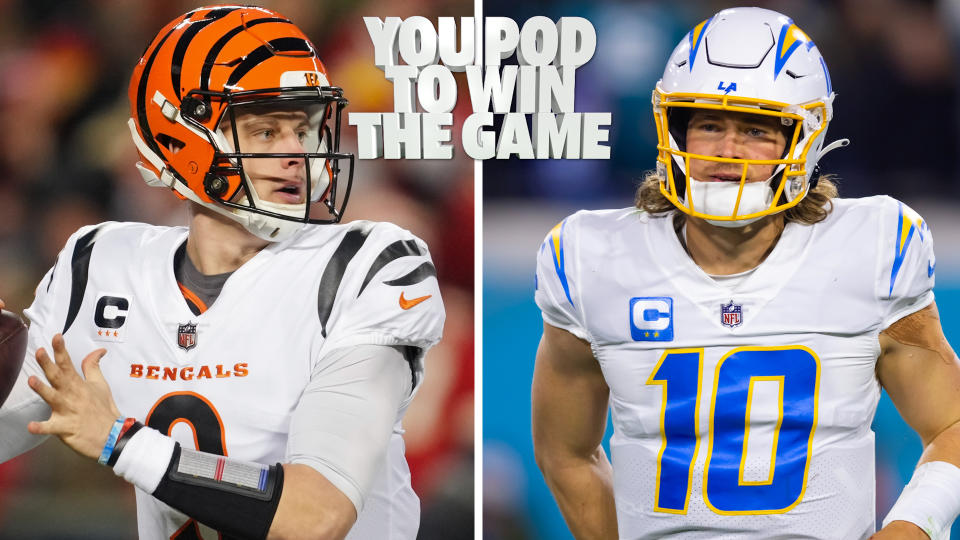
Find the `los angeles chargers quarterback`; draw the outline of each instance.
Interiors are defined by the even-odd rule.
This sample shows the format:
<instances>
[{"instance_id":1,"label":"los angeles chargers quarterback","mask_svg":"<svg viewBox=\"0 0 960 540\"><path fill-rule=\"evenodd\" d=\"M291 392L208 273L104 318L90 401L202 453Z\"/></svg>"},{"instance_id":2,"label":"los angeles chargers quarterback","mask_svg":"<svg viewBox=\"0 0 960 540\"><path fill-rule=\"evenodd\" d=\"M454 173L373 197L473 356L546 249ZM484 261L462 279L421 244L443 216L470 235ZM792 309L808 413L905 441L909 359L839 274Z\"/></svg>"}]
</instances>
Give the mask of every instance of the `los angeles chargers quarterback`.
<instances>
[{"instance_id":1,"label":"los angeles chargers quarterback","mask_svg":"<svg viewBox=\"0 0 960 540\"><path fill-rule=\"evenodd\" d=\"M820 158L849 141L825 142L835 96L826 62L812 39L786 15L760 8L725 9L694 27L674 49L651 97L658 138L656 166L638 189L634 208L576 212L550 231L538 252L536 300L545 321L533 379L533 437L537 461L573 534L578 538L935 538L946 538L960 508L960 363L943 335L932 290L935 264L931 228L915 211L888 196L838 199L836 186L819 169ZM875 534L874 439L870 426L883 387L909 425L920 435L926 449L911 481ZM614 426L609 459L600 445L609 408Z\"/></svg>"}]
</instances>

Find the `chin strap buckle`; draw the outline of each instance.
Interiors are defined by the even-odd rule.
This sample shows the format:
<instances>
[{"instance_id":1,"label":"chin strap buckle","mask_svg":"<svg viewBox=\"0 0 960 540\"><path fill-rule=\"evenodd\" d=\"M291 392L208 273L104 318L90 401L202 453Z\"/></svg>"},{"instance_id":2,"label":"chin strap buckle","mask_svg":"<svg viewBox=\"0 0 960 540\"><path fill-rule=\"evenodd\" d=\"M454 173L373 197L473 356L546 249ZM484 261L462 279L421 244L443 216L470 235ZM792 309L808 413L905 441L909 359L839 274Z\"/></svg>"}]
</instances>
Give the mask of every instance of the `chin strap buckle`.
<instances>
[{"instance_id":1,"label":"chin strap buckle","mask_svg":"<svg viewBox=\"0 0 960 540\"><path fill-rule=\"evenodd\" d=\"M165 167L161 172L159 178L153 171L148 168L141 162L137 162L136 166L146 184L151 187L164 187L172 189L175 187L176 179Z\"/></svg>"}]
</instances>

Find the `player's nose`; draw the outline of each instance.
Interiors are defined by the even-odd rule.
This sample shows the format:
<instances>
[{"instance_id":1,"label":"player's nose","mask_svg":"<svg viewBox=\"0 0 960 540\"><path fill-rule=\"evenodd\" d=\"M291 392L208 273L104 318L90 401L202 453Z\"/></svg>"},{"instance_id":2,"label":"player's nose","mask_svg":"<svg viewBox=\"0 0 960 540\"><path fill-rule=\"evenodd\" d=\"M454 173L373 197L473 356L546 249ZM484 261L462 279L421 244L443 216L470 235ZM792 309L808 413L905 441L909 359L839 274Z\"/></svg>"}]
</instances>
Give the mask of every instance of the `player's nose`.
<instances>
[{"instance_id":1,"label":"player's nose","mask_svg":"<svg viewBox=\"0 0 960 540\"><path fill-rule=\"evenodd\" d=\"M714 155L716 157L738 159L743 158L743 151L744 143L743 138L736 129L727 128L723 131L722 135L718 140Z\"/></svg>"},{"instance_id":2,"label":"player's nose","mask_svg":"<svg viewBox=\"0 0 960 540\"><path fill-rule=\"evenodd\" d=\"M297 132L293 130L285 130L279 150L279 152L287 154L303 154L307 152L303 143L301 135ZM287 156L283 158L284 166L287 167L304 166L304 157Z\"/></svg>"}]
</instances>

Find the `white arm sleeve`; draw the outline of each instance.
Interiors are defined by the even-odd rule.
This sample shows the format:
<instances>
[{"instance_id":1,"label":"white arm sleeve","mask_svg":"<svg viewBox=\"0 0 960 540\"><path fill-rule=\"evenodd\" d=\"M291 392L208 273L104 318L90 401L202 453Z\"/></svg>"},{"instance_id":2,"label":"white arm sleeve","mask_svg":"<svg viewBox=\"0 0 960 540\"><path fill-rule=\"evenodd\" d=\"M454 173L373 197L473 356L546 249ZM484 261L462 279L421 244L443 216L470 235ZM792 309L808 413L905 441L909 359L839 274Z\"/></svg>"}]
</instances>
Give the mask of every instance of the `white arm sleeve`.
<instances>
[{"instance_id":1,"label":"white arm sleeve","mask_svg":"<svg viewBox=\"0 0 960 540\"><path fill-rule=\"evenodd\" d=\"M54 334L62 331L66 319L72 283L72 259L79 238L95 230L98 226L86 226L73 233L59 254L54 267L49 270L37 286L33 303L23 314L29 320L28 343L24 361L14 388L0 410L0 462L5 462L39 445L47 436L31 435L25 426L31 421L42 421L48 419L51 413L49 407L26 383L30 375L35 375L45 382L46 378L35 358L36 349L47 347L48 352Z\"/></svg>"},{"instance_id":2,"label":"white arm sleeve","mask_svg":"<svg viewBox=\"0 0 960 540\"><path fill-rule=\"evenodd\" d=\"M49 418L51 412L48 405L27 385L27 379L32 374L30 368L38 365L34 362L25 362L11 393L0 410L0 463L5 462L37 446L45 440L48 436L34 435L28 432L27 425L30 421L41 421ZM36 374L43 378L43 373Z\"/></svg>"},{"instance_id":3,"label":"white arm sleeve","mask_svg":"<svg viewBox=\"0 0 960 540\"><path fill-rule=\"evenodd\" d=\"M30 322L26 354L18 378L13 389L0 410L0 462L5 462L37 446L48 437L29 433L26 426L31 421L40 421L48 419L51 413L49 406L26 384L30 375L36 375L46 382L46 378L35 359L35 351L45 345L45 334L49 333L45 327L52 326L52 304L56 298L49 289L63 288L60 283L65 277L69 280L69 271L62 269L58 275L56 265L43 278L37 288L34 303L23 313ZM60 258L63 259L65 253L61 252Z\"/></svg>"},{"instance_id":4,"label":"white arm sleeve","mask_svg":"<svg viewBox=\"0 0 960 540\"><path fill-rule=\"evenodd\" d=\"M286 462L309 465L319 472L352 501L359 514L363 506L363 499L372 486L375 474L384 464L389 441L402 403L412 390L412 372L400 348L377 345L361 345L331 351L317 366L291 419Z\"/></svg>"}]
</instances>

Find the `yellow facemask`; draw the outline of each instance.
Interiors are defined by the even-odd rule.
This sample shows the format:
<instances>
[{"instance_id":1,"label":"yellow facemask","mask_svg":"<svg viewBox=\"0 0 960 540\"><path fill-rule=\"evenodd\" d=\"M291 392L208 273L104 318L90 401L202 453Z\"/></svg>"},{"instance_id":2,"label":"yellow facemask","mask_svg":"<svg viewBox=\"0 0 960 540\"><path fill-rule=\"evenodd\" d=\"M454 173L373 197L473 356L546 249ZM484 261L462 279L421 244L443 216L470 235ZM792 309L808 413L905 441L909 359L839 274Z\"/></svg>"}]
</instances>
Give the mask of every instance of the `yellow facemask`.
<instances>
[{"instance_id":1,"label":"yellow facemask","mask_svg":"<svg viewBox=\"0 0 960 540\"><path fill-rule=\"evenodd\" d=\"M653 92L654 114L658 136L657 157L661 193L679 209L690 216L721 222L741 222L780 212L798 204L812 187L808 184L807 155L827 125L828 104L821 101L799 106L759 99L734 96L688 93L665 93L659 87ZM669 121L676 109L706 109L777 117L788 130L786 147L781 159L748 159L719 157L690 153L681 148L670 130L686 130L686 126L672 126ZM710 213L704 208L697 208L693 184L688 179L692 159L740 165L742 170L738 190L728 213ZM765 209L741 210L741 201L747 181L747 172L750 165L775 166L774 172L767 184L773 192Z\"/></svg>"}]
</instances>

